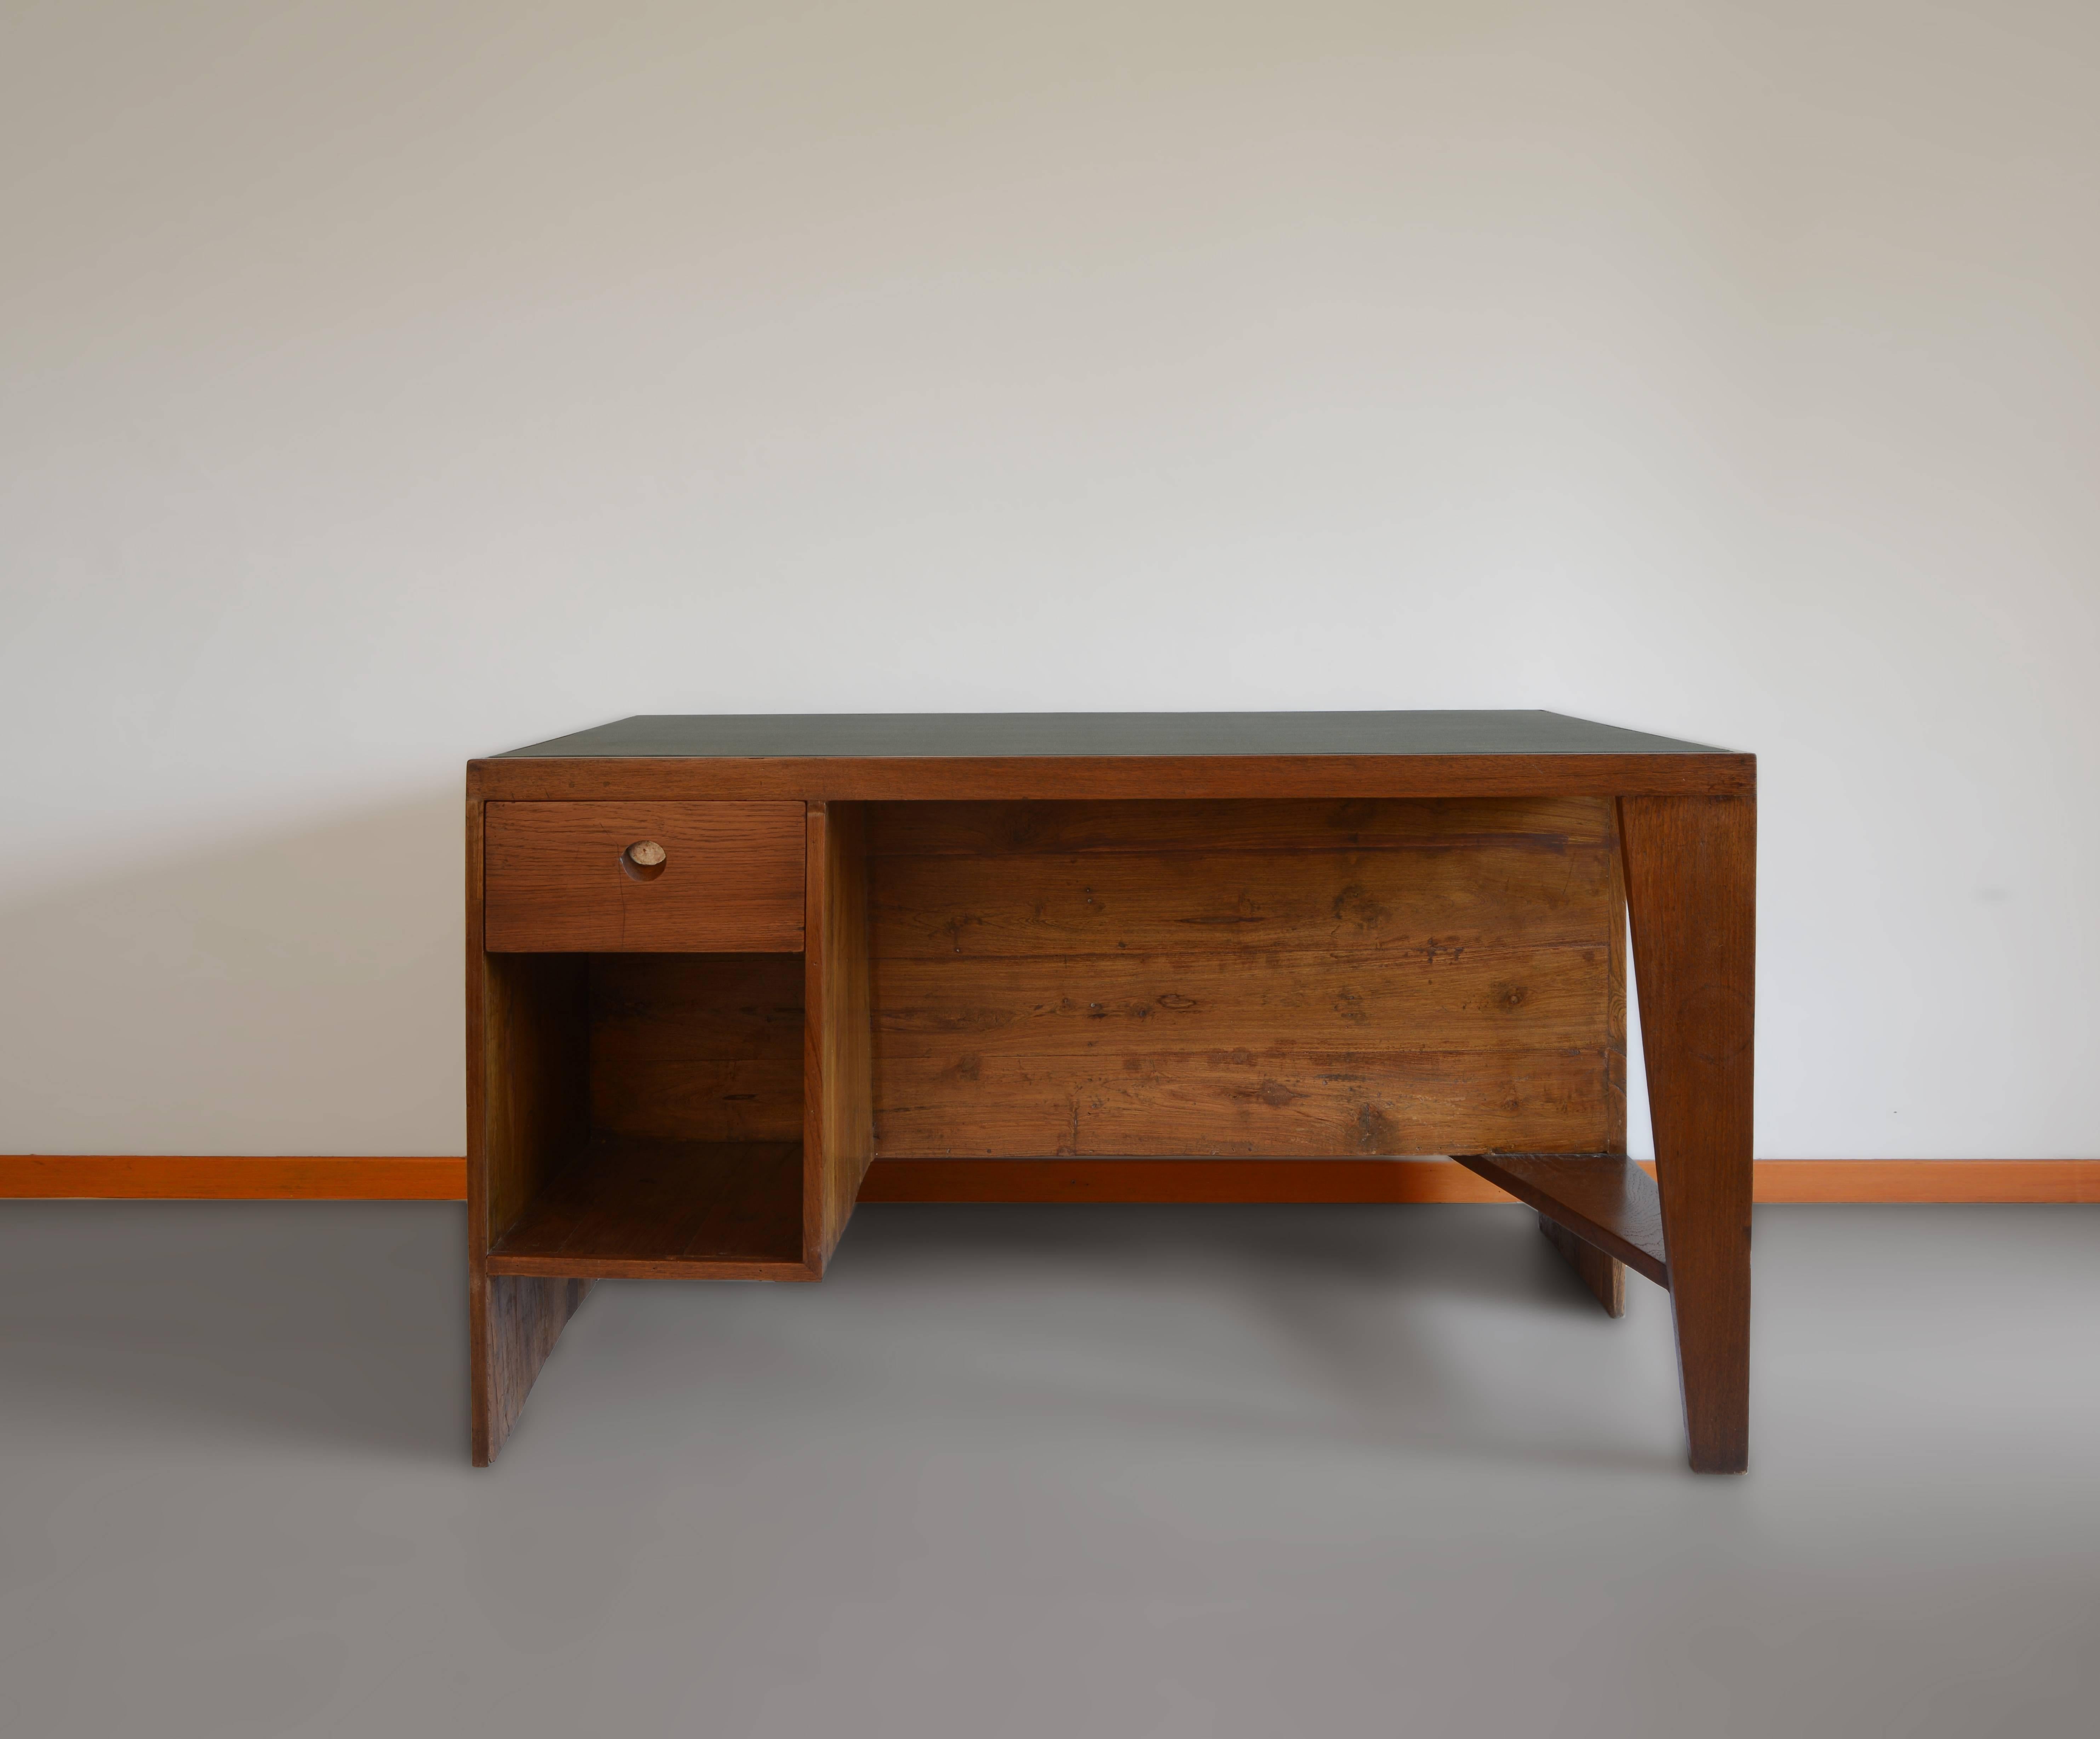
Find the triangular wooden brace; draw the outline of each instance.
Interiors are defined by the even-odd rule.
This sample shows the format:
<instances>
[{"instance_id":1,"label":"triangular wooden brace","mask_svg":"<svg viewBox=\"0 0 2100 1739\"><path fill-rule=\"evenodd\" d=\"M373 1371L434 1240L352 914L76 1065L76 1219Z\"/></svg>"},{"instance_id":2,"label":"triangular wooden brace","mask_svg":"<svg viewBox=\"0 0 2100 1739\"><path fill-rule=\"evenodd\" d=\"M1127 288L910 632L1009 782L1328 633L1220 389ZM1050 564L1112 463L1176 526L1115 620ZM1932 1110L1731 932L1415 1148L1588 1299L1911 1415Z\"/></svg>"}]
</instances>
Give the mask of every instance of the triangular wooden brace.
<instances>
[{"instance_id":1,"label":"triangular wooden brace","mask_svg":"<svg viewBox=\"0 0 2100 1739\"><path fill-rule=\"evenodd\" d=\"M1623 1154L1552 1155L1498 1154L1453 1156L1458 1163L1521 1200L1577 1237L1612 1256L1666 1290L1670 1284L1659 1193L1652 1177Z\"/></svg>"}]
</instances>

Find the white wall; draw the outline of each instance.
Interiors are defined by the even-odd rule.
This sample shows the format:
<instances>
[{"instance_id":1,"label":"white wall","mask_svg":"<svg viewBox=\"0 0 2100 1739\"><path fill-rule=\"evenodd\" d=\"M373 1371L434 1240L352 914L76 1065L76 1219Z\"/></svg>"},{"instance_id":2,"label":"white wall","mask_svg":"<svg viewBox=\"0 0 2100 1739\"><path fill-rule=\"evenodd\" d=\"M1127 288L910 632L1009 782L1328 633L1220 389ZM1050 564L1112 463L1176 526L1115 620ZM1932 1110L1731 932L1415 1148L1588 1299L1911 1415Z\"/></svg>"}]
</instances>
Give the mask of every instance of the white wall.
<instances>
[{"instance_id":1,"label":"white wall","mask_svg":"<svg viewBox=\"0 0 2100 1739\"><path fill-rule=\"evenodd\" d=\"M1370 4L940 3L17 4L0 12L0 1150L431 1153L461 1150L459 785L464 759L637 711L1545 706L1758 752L1762 801L1759 1151L1776 1156L2095 1154L2100 708L2100 9L2087 0Z\"/></svg>"}]
</instances>

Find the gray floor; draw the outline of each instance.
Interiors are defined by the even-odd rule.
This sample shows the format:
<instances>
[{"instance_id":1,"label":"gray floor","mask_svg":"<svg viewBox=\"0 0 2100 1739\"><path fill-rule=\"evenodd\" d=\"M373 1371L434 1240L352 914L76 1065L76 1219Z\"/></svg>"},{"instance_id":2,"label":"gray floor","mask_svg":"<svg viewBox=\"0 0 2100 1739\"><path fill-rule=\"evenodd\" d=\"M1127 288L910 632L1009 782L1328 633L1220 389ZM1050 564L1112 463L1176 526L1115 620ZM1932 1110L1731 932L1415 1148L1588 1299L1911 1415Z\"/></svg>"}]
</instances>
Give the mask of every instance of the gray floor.
<instances>
[{"instance_id":1,"label":"gray floor","mask_svg":"<svg viewBox=\"0 0 2100 1739\"><path fill-rule=\"evenodd\" d=\"M1637 1280L1626 1322L1603 1318L1517 1209L863 1209L823 1287L605 1286L571 1325L496 1468L465 1465L461 1211L451 1206L0 1203L0 1730L9 1735L239 1734L1166 1735L2093 1735L2100 1722L2100 1211L1781 1208L1759 1214L1754 1472L1705 1481L1683 1472L1665 1299Z\"/></svg>"}]
</instances>

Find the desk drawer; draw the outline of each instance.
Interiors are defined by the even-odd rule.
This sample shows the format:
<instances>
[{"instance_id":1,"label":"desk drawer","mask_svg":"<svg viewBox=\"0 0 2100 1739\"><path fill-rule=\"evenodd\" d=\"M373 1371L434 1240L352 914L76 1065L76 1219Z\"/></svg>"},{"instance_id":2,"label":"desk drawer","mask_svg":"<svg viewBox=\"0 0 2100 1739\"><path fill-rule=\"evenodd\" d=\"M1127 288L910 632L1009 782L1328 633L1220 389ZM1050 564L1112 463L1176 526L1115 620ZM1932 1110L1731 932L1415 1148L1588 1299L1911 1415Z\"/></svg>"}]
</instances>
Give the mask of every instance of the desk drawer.
<instances>
[{"instance_id":1,"label":"desk drawer","mask_svg":"<svg viewBox=\"0 0 2100 1739\"><path fill-rule=\"evenodd\" d=\"M801 802L495 802L484 810L484 947L491 952L800 952L804 947L805 811Z\"/></svg>"}]
</instances>

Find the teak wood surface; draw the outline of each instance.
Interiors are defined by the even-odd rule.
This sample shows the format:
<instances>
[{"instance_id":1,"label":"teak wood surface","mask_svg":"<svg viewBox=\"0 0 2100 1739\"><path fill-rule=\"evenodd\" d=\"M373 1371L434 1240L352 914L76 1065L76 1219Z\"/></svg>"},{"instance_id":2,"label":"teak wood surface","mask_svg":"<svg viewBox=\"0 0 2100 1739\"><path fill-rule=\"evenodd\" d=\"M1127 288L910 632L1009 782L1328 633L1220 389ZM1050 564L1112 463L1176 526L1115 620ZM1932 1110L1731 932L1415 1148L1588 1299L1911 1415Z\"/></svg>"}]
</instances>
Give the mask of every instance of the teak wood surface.
<instances>
[{"instance_id":1,"label":"teak wood surface","mask_svg":"<svg viewBox=\"0 0 2100 1739\"><path fill-rule=\"evenodd\" d=\"M485 946L492 951L798 951L803 947L805 820L801 803L777 802L615 802L490 803L484 818ZM655 860L645 867L629 863L630 847L654 846Z\"/></svg>"},{"instance_id":2,"label":"teak wood surface","mask_svg":"<svg viewBox=\"0 0 2100 1739\"><path fill-rule=\"evenodd\" d=\"M1225 1154L1410 1154L1488 1148L1593 1151L1623 1144L1623 999L1609 982L1621 928L1612 806L1604 800L1471 800L1451 803L1277 802L876 805L871 846L876 1151L884 1157Z\"/></svg>"},{"instance_id":3,"label":"teak wood surface","mask_svg":"<svg viewBox=\"0 0 2100 1739\"><path fill-rule=\"evenodd\" d=\"M1739 1470L1746 1454L1750 953L1754 758L1542 713L637 719L470 766L468 816L469 1184L475 1459L496 1454L565 1320L601 1277L820 1278L861 1195L941 1192L930 1167L997 1194L986 1169L1070 1165L1086 1199L1246 1167L1240 1199L1305 1199L1319 1167L1453 1152L1540 1209L1551 1237L1608 1310L1621 1308L1623 1260L1673 1292L1693 1466ZM1630 908L1643 996L1661 1188L1625 1160L1626 936Z\"/></svg>"}]
</instances>

